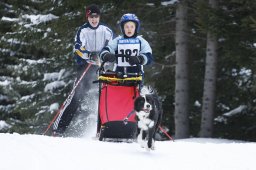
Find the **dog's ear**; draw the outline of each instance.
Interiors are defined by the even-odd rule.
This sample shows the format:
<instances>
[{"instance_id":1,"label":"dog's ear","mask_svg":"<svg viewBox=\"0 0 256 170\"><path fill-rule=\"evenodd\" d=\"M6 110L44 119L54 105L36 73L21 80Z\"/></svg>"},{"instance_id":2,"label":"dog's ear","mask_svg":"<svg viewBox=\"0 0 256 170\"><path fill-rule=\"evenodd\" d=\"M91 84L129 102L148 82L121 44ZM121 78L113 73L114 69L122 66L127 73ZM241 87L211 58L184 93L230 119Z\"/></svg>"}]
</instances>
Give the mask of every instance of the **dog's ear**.
<instances>
[{"instance_id":1,"label":"dog's ear","mask_svg":"<svg viewBox=\"0 0 256 170\"><path fill-rule=\"evenodd\" d=\"M134 110L138 112L142 110L144 106L145 100L144 98L140 96L141 97L136 98L134 104Z\"/></svg>"}]
</instances>

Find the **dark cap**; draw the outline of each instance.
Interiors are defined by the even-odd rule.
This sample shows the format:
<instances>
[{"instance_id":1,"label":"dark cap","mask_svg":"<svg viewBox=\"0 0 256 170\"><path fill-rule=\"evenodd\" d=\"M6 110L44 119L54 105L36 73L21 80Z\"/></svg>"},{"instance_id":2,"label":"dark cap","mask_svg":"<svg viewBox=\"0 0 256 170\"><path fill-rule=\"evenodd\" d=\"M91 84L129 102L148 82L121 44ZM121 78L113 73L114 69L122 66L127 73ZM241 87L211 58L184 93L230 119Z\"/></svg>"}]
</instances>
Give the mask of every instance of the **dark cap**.
<instances>
[{"instance_id":1,"label":"dark cap","mask_svg":"<svg viewBox=\"0 0 256 170\"><path fill-rule=\"evenodd\" d=\"M100 15L100 10L98 6L94 4L91 5L87 7L86 8L86 18L88 18L88 16L95 16L96 14L96 16L99 15Z\"/></svg>"}]
</instances>

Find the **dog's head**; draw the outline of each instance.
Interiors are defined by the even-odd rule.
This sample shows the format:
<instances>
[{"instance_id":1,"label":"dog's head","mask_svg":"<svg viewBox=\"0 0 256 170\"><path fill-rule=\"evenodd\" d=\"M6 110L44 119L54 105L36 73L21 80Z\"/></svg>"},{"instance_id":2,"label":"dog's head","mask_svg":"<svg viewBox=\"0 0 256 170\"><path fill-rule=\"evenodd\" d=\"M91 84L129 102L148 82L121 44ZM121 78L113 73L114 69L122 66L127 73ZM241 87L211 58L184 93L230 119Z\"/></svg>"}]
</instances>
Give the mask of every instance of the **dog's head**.
<instances>
[{"instance_id":1,"label":"dog's head","mask_svg":"<svg viewBox=\"0 0 256 170\"><path fill-rule=\"evenodd\" d=\"M145 111L143 112L149 113L150 113L150 112L153 108L153 101L152 101L150 96L148 95L144 95L146 96L141 96L137 98L136 99L134 104L134 108L136 112Z\"/></svg>"},{"instance_id":2,"label":"dog's head","mask_svg":"<svg viewBox=\"0 0 256 170\"><path fill-rule=\"evenodd\" d=\"M139 117L146 118L152 117L155 113L155 98L156 100L155 95L156 95L155 92L152 87L148 86L144 86L141 90L140 95L140 97L136 98L134 105L134 110L138 113L136 113Z\"/></svg>"}]
</instances>

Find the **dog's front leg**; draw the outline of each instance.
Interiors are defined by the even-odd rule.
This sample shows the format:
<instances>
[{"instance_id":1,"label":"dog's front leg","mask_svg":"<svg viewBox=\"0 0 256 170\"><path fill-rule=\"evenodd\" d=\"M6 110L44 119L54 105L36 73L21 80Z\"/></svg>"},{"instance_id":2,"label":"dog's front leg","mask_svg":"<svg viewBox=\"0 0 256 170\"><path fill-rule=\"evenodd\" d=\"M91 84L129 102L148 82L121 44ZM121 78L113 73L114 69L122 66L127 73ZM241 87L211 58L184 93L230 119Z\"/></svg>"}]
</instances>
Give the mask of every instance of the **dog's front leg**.
<instances>
[{"instance_id":1,"label":"dog's front leg","mask_svg":"<svg viewBox=\"0 0 256 170\"><path fill-rule=\"evenodd\" d=\"M156 149L154 147L154 141L153 137L155 129L154 131L154 126L153 128L149 128L148 140L147 144L148 148L152 149L152 150Z\"/></svg>"},{"instance_id":2,"label":"dog's front leg","mask_svg":"<svg viewBox=\"0 0 256 170\"><path fill-rule=\"evenodd\" d=\"M144 121L144 119L142 119L138 121L138 127L143 130L148 130L148 127Z\"/></svg>"},{"instance_id":3,"label":"dog's front leg","mask_svg":"<svg viewBox=\"0 0 256 170\"><path fill-rule=\"evenodd\" d=\"M148 128L152 128L154 125L154 121L148 118L145 118L145 121L144 121L147 126L148 124Z\"/></svg>"},{"instance_id":4,"label":"dog's front leg","mask_svg":"<svg viewBox=\"0 0 256 170\"><path fill-rule=\"evenodd\" d=\"M137 138L137 141L143 149L145 146L145 141L143 139L143 129L140 129L140 130L139 134Z\"/></svg>"}]
</instances>

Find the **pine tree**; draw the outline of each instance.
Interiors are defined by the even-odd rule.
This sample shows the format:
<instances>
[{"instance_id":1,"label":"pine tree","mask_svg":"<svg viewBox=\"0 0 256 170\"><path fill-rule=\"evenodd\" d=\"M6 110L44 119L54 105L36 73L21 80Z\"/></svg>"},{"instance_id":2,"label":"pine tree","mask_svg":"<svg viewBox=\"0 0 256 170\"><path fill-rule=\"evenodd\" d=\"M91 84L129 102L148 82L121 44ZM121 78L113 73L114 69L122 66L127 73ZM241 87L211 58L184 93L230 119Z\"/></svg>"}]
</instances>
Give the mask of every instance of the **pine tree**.
<instances>
[{"instance_id":1,"label":"pine tree","mask_svg":"<svg viewBox=\"0 0 256 170\"><path fill-rule=\"evenodd\" d=\"M189 118L188 120L189 112L189 102L188 104L189 98L189 83L188 70L188 48L187 44L188 39L187 32L187 1L185 0L181 0L177 6L176 15L176 58L175 81L175 136L177 139L181 138L185 138L189 137Z\"/></svg>"},{"instance_id":2,"label":"pine tree","mask_svg":"<svg viewBox=\"0 0 256 170\"><path fill-rule=\"evenodd\" d=\"M216 96L216 82L217 76L216 78L217 66L217 38L213 31L209 29L208 28L207 34L206 57L204 82L203 103L202 110L201 127L200 136L203 137L212 137L213 131L213 122L215 110L215 106L216 100L215 102ZM209 0L209 6L214 10L217 6L217 0ZM214 16L207 16L210 18L214 18ZM211 24L211 22L208 23Z\"/></svg>"}]
</instances>

